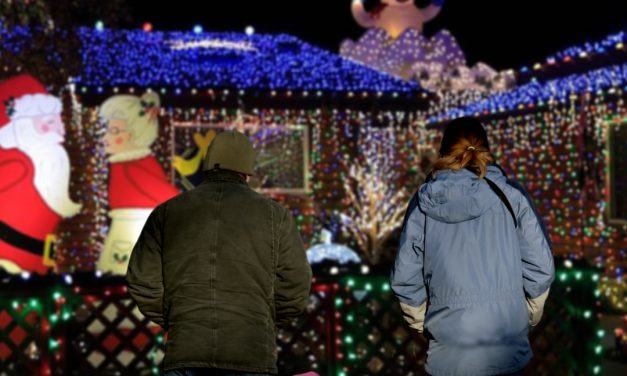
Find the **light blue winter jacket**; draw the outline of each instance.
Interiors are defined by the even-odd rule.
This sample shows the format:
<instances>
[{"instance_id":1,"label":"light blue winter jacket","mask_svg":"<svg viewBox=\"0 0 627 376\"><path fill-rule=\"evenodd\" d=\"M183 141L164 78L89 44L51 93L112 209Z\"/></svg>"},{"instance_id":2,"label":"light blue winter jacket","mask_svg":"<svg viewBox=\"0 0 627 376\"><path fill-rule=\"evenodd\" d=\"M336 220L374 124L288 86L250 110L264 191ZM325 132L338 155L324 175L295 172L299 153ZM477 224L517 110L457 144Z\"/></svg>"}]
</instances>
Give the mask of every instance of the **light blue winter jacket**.
<instances>
[{"instance_id":1,"label":"light blue winter jacket","mask_svg":"<svg viewBox=\"0 0 627 376\"><path fill-rule=\"evenodd\" d=\"M554 276L553 259L548 239L529 199L513 184L509 184L500 169L490 165L486 176L501 188L511 205L518 223L516 229L511 213L486 182L469 170L451 171L439 171L435 179L422 185L409 208L401 237L401 243L391 275L391 286L399 300L409 324L418 329L422 329L421 313L429 342L426 370L433 375L496 375L514 372L524 367L532 356L528 335L530 316L527 300L546 295Z\"/></svg>"}]
</instances>

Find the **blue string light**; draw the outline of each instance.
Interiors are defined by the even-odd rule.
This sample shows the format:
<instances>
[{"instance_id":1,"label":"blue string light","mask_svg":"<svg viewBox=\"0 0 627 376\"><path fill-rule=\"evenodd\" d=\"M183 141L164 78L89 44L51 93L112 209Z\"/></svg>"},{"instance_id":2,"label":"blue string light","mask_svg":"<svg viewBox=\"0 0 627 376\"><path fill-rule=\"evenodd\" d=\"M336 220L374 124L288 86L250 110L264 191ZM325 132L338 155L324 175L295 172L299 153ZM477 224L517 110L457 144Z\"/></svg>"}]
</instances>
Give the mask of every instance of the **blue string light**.
<instances>
[{"instance_id":1,"label":"blue string light","mask_svg":"<svg viewBox=\"0 0 627 376\"><path fill-rule=\"evenodd\" d=\"M610 50L622 48L627 41L627 33L624 31L608 36L601 41L590 43L586 43L580 46L574 46L570 47L551 55L547 59L547 61L556 60L564 60L570 58L582 57L588 55L604 53Z\"/></svg>"},{"instance_id":2,"label":"blue string light","mask_svg":"<svg viewBox=\"0 0 627 376\"><path fill-rule=\"evenodd\" d=\"M283 34L271 35L236 33L215 33L155 32L108 30L97 32L89 28L82 28L77 31L82 44L81 55L84 65L84 73L75 79L78 85L93 87L103 86L176 87L182 89L217 87L234 87L240 89L283 90L369 91L408 93L420 91L419 87L342 58L337 55L304 42L295 37Z\"/></svg>"},{"instance_id":3,"label":"blue string light","mask_svg":"<svg viewBox=\"0 0 627 376\"><path fill-rule=\"evenodd\" d=\"M566 102L572 93L595 92L613 87L624 87L627 83L627 64L606 67L581 74L576 74L542 83L535 80L507 92L497 94L464 107L451 110L442 115L431 117L428 123L435 123L462 116L470 116L487 115L531 108L551 100Z\"/></svg>"}]
</instances>

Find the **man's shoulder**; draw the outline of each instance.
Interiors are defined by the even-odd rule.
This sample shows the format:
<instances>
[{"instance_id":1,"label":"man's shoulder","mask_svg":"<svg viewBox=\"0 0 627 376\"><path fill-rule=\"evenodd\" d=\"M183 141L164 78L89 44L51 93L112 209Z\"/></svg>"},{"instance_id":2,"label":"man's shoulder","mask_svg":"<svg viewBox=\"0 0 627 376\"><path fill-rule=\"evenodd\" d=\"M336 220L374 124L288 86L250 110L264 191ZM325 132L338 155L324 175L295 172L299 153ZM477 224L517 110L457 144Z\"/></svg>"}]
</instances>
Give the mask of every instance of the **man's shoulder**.
<instances>
[{"instance_id":1,"label":"man's shoulder","mask_svg":"<svg viewBox=\"0 0 627 376\"><path fill-rule=\"evenodd\" d=\"M279 216L277 217L282 217L291 213L289 209L285 206L279 202L270 197L269 197L251 189L252 194L251 198L259 203L267 207L271 210Z\"/></svg>"},{"instance_id":2,"label":"man's shoulder","mask_svg":"<svg viewBox=\"0 0 627 376\"><path fill-rule=\"evenodd\" d=\"M283 213L288 210L288 209L281 204L270 197L269 197L258 192L253 190L251 190L255 196L255 199L269 206L271 209L280 213Z\"/></svg>"},{"instance_id":3,"label":"man's shoulder","mask_svg":"<svg viewBox=\"0 0 627 376\"><path fill-rule=\"evenodd\" d=\"M290 212L289 209L273 199L246 186L241 186L242 189L231 189L228 201L236 202L240 205L252 205L266 208L282 215ZM162 203L160 206L176 205L189 200L193 200L194 196L207 194L205 190L196 188L188 191L182 192L176 196Z\"/></svg>"}]
</instances>

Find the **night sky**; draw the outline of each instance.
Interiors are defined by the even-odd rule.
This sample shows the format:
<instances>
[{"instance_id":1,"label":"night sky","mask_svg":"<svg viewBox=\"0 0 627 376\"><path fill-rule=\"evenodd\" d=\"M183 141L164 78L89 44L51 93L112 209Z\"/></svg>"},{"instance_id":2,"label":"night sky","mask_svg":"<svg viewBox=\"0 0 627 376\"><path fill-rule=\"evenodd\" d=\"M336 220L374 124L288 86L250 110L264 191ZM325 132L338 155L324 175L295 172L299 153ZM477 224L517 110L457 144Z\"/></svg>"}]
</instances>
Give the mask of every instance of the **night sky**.
<instances>
[{"instance_id":1,"label":"night sky","mask_svg":"<svg viewBox=\"0 0 627 376\"><path fill-rule=\"evenodd\" d=\"M560 0L526 1L505 0L492 1L447 0L440 15L425 27L425 34L430 35L441 29L448 29L458 40L470 64L483 61L498 69L516 68L537 62L559 49L599 39L611 33L627 29L627 0L564 1ZM285 33L292 34L321 47L337 52L341 41L346 38L356 39L365 31L352 20L349 0L303 1L244 1L222 0L200 1L177 0L169 2L162 2L142 0L129 0L134 22L138 28L146 21L150 21L156 30L191 30L194 24L201 24L206 31L243 31L246 26L252 25L258 33Z\"/></svg>"}]
</instances>

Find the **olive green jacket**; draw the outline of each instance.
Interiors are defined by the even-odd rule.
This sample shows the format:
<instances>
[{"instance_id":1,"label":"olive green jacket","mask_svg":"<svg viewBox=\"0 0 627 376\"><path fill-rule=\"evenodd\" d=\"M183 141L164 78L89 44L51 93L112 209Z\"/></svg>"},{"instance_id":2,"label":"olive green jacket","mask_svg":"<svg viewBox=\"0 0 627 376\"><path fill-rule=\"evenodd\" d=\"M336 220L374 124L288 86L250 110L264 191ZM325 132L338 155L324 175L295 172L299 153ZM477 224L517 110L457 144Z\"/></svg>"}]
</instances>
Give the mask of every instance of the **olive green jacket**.
<instances>
[{"instance_id":1,"label":"olive green jacket","mask_svg":"<svg viewBox=\"0 0 627 376\"><path fill-rule=\"evenodd\" d=\"M151 214L132 252L126 277L130 293L145 316L163 327L168 333L164 363L165 370L183 367L203 367L229 369L250 372L277 373L276 331L278 327L305 312L312 276L301 239L291 214L286 208L252 190L241 176L227 171L210 172L199 186L160 205Z\"/></svg>"}]
</instances>

